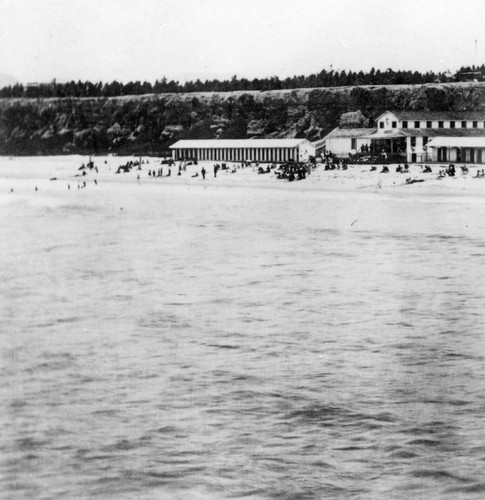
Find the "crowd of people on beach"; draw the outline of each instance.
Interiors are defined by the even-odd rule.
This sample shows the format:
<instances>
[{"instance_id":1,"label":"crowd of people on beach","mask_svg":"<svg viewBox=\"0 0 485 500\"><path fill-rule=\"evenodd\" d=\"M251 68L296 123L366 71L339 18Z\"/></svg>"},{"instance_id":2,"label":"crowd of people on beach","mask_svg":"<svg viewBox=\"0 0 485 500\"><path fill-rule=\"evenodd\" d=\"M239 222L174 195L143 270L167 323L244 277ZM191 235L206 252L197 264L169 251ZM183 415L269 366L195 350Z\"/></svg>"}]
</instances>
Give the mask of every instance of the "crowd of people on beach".
<instances>
[{"instance_id":1,"label":"crowd of people on beach","mask_svg":"<svg viewBox=\"0 0 485 500\"><path fill-rule=\"evenodd\" d=\"M304 180L315 168L325 171L344 171L357 166L345 158L340 158L329 152L322 157L321 164L314 161L300 162L292 160L280 164L274 163L261 164L257 162L245 161L230 163L217 163L210 165L203 161L200 170L196 160L180 160L178 166L172 158L165 158L156 160L152 159L152 164L155 160L158 165L148 168L150 160L146 159L130 160L116 167L115 174L129 173L136 169L136 178L139 182L144 171L151 179L172 177L172 170L176 169L176 176L182 176L187 173L187 166L193 165L189 171L190 177L204 180L209 176L208 169L212 170L214 179L217 179L219 173L234 174L241 170L250 169L259 175L265 175L273 173L276 179L291 182L298 180ZM458 167L453 164L432 167L428 165L410 165L406 163L395 166L395 172L401 174L433 174L433 168L438 168L436 179L452 178L457 176L457 171L461 170L462 176L469 174L469 167L465 165ZM77 169L79 173L73 175L78 190L86 189L91 181L97 187L99 178L91 176L99 174L99 168L91 159ZM369 165L369 171L389 175L392 165L378 165ZM406 177L405 181L406 185L423 182L431 177L421 177ZM476 173L472 178L485 178L485 169L477 169ZM71 190L72 181L67 183L67 189ZM106 159L104 163L106 168L111 169ZM51 177L50 181L57 181L58 177ZM36 184L35 191L40 190ZM90 182L86 179L89 174ZM10 193L15 192L12 187Z\"/></svg>"},{"instance_id":2,"label":"crowd of people on beach","mask_svg":"<svg viewBox=\"0 0 485 500\"><path fill-rule=\"evenodd\" d=\"M277 179L286 179L290 182L297 180L304 180L311 173L312 169L312 164L308 163L298 162L294 161L290 161L281 165L282 166L277 167L276 172Z\"/></svg>"},{"instance_id":3,"label":"crowd of people on beach","mask_svg":"<svg viewBox=\"0 0 485 500\"><path fill-rule=\"evenodd\" d=\"M322 157L322 162L324 166L324 171L343 170L348 170L349 160L351 159L339 157L335 155L330 151L326 151Z\"/></svg>"},{"instance_id":4,"label":"crowd of people on beach","mask_svg":"<svg viewBox=\"0 0 485 500\"><path fill-rule=\"evenodd\" d=\"M329 152L325 152L322 156L322 163L324 167L324 171L337 170L346 170L352 165L361 164L357 162L352 162L352 158L344 158L338 157ZM457 168L454 164L450 164L439 169L437 175L436 179L443 179L447 177L455 177L457 174ZM378 172L382 174L390 174L390 164L380 165L378 171L378 165L370 165L369 172ZM410 165L407 163L396 165L395 172L397 173L410 174ZM433 168L429 165L419 165L420 169L420 174L433 174ZM406 177L406 184L412 184L426 181L422 178L416 178ZM485 178L485 169L478 170L472 178ZM468 174L469 170L468 166L464 165L460 167L462 175Z\"/></svg>"},{"instance_id":5,"label":"crowd of people on beach","mask_svg":"<svg viewBox=\"0 0 485 500\"><path fill-rule=\"evenodd\" d=\"M135 168L138 170L142 170L142 164L144 164L144 160L141 159L137 161L129 161L124 164L119 166L116 172L116 174L125 173L129 172L133 169ZM149 163L148 159L146 163Z\"/></svg>"},{"instance_id":6,"label":"crowd of people on beach","mask_svg":"<svg viewBox=\"0 0 485 500\"><path fill-rule=\"evenodd\" d=\"M274 172L277 179L285 179L291 182L295 180L301 180L306 178L315 164L290 161L280 164L274 163L263 165L258 162L244 161L230 164L226 163L216 163L212 165L213 178L216 179L220 172L234 174L243 169L251 168L259 175L267 174ZM164 175L163 167L156 169L152 169L148 171L148 176L153 178L156 177L171 177L171 168L168 168L167 174ZM203 165L200 170L193 173L190 177L205 180L208 175L208 165ZM181 177L187 170L187 166L191 164L197 165L197 162L193 161L189 162L182 160L179 163L177 175Z\"/></svg>"}]
</instances>

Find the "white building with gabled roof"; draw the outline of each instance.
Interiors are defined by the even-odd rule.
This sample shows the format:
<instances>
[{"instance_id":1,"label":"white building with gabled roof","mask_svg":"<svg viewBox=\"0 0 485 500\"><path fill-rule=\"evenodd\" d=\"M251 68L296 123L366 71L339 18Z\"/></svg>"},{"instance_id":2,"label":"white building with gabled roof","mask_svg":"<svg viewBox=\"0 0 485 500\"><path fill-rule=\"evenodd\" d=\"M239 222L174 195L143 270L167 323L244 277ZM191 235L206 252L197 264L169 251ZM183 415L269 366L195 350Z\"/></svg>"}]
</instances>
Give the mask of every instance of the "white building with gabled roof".
<instances>
[{"instance_id":1,"label":"white building with gabled roof","mask_svg":"<svg viewBox=\"0 0 485 500\"><path fill-rule=\"evenodd\" d=\"M349 154L355 154L362 151L362 147L370 147L371 141L368 136L377 130L373 128L349 128L337 127L326 135L322 141L325 147L325 151L339 157L348 157Z\"/></svg>"},{"instance_id":2,"label":"white building with gabled roof","mask_svg":"<svg viewBox=\"0 0 485 500\"><path fill-rule=\"evenodd\" d=\"M404 161L413 162L435 161L442 162L485 163L485 111L386 111L377 118L377 131L369 136L374 154L382 152L389 154L402 155Z\"/></svg>"}]
</instances>

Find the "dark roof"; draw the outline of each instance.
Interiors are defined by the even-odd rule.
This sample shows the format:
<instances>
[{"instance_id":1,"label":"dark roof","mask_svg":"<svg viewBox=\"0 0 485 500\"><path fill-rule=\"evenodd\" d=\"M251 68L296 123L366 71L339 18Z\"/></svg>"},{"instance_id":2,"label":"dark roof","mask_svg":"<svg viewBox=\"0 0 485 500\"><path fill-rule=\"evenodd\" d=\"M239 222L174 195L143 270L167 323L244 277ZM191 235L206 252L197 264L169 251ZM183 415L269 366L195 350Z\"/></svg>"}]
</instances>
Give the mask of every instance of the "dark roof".
<instances>
[{"instance_id":1,"label":"dark roof","mask_svg":"<svg viewBox=\"0 0 485 500\"><path fill-rule=\"evenodd\" d=\"M406 120L410 121L419 120L443 121L452 120L458 121L465 120L471 121L480 120L485 120L485 111L390 111L393 113L401 120Z\"/></svg>"},{"instance_id":2,"label":"dark roof","mask_svg":"<svg viewBox=\"0 0 485 500\"><path fill-rule=\"evenodd\" d=\"M416 120L424 121L428 120L433 121L446 121L451 120L458 121L465 120L472 121L485 120L485 111L413 111L393 111L385 111L393 114L401 121L418 121Z\"/></svg>"},{"instance_id":3,"label":"dark roof","mask_svg":"<svg viewBox=\"0 0 485 500\"><path fill-rule=\"evenodd\" d=\"M331 131L325 138L356 138L369 135L377 131L377 128L343 128L337 127Z\"/></svg>"},{"instance_id":4,"label":"dark roof","mask_svg":"<svg viewBox=\"0 0 485 500\"><path fill-rule=\"evenodd\" d=\"M446 128L425 128L423 129L399 129L399 133L405 136L416 136L420 137L424 136L429 137L478 137L485 136L485 128L468 129L454 128L456 129Z\"/></svg>"}]
</instances>

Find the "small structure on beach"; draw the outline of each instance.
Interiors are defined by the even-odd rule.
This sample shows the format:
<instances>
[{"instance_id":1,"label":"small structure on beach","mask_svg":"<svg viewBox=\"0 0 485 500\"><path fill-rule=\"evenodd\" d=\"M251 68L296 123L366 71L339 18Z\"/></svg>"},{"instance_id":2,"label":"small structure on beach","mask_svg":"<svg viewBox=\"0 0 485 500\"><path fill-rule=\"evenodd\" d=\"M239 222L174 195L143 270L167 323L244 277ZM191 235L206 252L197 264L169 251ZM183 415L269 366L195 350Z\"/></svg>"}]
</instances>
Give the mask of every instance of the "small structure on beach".
<instances>
[{"instance_id":1,"label":"small structure on beach","mask_svg":"<svg viewBox=\"0 0 485 500\"><path fill-rule=\"evenodd\" d=\"M181 140L170 146L174 160L194 160L201 161L206 160L236 162L249 161L279 163L286 162L290 160L304 162L308 161L310 156L315 156L315 150L307 139L209 139L207 140Z\"/></svg>"},{"instance_id":2,"label":"small structure on beach","mask_svg":"<svg viewBox=\"0 0 485 500\"><path fill-rule=\"evenodd\" d=\"M355 154L360 151L370 148L371 142L368 136L376 131L376 129L368 128L346 128L336 127L320 141L325 148L326 152L330 152L337 157L347 157L351 154Z\"/></svg>"}]
</instances>

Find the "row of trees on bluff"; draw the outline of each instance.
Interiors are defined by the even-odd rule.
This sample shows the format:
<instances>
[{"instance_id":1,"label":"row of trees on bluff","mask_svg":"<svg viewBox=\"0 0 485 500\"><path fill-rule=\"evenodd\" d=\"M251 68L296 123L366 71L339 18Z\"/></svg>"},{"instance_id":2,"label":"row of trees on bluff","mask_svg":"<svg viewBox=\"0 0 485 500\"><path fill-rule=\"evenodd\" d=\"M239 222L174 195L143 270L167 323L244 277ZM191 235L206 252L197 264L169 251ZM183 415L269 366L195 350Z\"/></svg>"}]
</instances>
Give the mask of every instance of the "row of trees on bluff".
<instances>
[{"instance_id":1,"label":"row of trees on bluff","mask_svg":"<svg viewBox=\"0 0 485 500\"><path fill-rule=\"evenodd\" d=\"M153 83L136 81L125 83L114 81L109 83L72 81L65 83L58 83L54 82L46 84L24 85L19 84L0 89L0 97L9 98L91 97L112 97L147 94L236 91L263 91L302 88L318 88L348 86L418 84L459 81L463 75L475 72L481 75L485 74L485 65L478 67L463 67L454 74L439 72L395 71L390 68L384 71L372 69L367 72L324 70L315 74L295 76L282 79L276 76L260 79L256 78L251 80L234 76L229 80L207 80L203 82L199 80L182 83L164 78Z\"/></svg>"}]
</instances>

